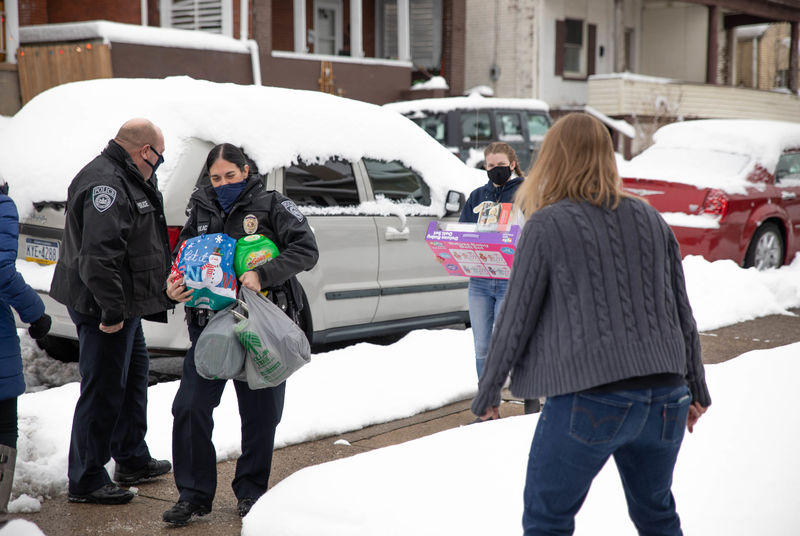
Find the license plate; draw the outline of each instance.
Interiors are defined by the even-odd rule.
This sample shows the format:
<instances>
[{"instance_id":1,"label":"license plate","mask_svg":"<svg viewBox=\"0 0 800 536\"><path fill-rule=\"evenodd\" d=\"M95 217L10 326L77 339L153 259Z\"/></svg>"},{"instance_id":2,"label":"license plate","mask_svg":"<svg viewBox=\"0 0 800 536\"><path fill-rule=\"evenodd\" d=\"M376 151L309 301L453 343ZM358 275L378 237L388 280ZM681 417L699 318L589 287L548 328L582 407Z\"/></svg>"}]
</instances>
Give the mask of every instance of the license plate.
<instances>
[{"instance_id":1,"label":"license plate","mask_svg":"<svg viewBox=\"0 0 800 536\"><path fill-rule=\"evenodd\" d=\"M59 243L54 241L41 240L41 239L26 238L26 255L25 260L39 263L40 264L54 264L58 261L59 253Z\"/></svg>"}]
</instances>

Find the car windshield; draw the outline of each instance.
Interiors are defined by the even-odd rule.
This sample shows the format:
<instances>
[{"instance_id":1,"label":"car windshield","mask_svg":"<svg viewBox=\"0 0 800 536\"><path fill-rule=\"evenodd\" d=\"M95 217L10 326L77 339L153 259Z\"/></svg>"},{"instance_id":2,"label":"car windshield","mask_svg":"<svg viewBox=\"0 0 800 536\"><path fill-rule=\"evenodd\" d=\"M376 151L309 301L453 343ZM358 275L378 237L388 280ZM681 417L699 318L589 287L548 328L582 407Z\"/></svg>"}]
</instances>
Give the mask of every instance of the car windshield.
<instances>
[{"instance_id":1,"label":"car windshield","mask_svg":"<svg viewBox=\"0 0 800 536\"><path fill-rule=\"evenodd\" d=\"M688 184L701 188L714 188L733 193L743 193L747 184L747 176L753 167L751 157L747 155L720 151L704 148L688 148L660 147L655 145L620 166L620 173L622 177L651 179Z\"/></svg>"}]
</instances>

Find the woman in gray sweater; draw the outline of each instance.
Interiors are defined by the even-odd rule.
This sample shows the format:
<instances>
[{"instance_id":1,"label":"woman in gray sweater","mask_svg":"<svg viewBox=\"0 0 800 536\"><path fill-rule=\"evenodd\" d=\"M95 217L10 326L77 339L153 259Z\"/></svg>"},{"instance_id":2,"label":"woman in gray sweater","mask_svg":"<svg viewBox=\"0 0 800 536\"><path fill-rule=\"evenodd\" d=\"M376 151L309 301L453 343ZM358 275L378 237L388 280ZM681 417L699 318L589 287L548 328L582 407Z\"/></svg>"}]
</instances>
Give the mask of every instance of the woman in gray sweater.
<instances>
[{"instance_id":1,"label":"woman in gray sweater","mask_svg":"<svg viewBox=\"0 0 800 536\"><path fill-rule=\"evenodd\" d=\"M593 480L610 456L614 457L628 502L629 514L641 535L682 535L671 489L672 475L686 426L690 431L711 402L704 376L698 333L687 296L679 245L659 213L645 202L623 191L608 131L598 120L585 113L572 113L558 120L545 136L537 161L515 199L528 219L518 244L507 294L494 329L485 368L471 411L484 419L497 418L501 388L510 372L512 393L523 398L547 397L531 446L524 497L523 524L526 536L573 534L575 517Z\"/></svg>"}]
</instances>

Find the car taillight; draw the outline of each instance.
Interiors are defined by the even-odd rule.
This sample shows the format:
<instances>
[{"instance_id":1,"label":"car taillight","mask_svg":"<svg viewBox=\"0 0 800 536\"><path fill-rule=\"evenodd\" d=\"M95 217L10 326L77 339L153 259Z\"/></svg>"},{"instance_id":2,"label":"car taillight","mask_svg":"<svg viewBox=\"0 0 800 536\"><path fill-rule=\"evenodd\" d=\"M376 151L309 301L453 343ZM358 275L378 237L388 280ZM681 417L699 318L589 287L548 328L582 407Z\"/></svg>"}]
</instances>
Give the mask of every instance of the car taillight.
<instances>
[{"instance_id":1,"label":"car taillight","mask_svg":"<svg viewBox=\"0 0 800 536\"><path fill-rule=\"evenodd\" d=\"M706 214L717 215L723 218L726 214L728 209L729 198L723 191L716 189L711 189L707 194L703 203L702 213Z\"/></svg>"},{"instance_id":2,"label":"car taillight","mask_svg":"<svg viewBox=\"0 0 800 536\"><path fill-rule=\"evenodd\" d=\"M171 251L174 250L178 240L182 227L178 226L167 226L169 240Z\"/></svg>"}]
</instances>

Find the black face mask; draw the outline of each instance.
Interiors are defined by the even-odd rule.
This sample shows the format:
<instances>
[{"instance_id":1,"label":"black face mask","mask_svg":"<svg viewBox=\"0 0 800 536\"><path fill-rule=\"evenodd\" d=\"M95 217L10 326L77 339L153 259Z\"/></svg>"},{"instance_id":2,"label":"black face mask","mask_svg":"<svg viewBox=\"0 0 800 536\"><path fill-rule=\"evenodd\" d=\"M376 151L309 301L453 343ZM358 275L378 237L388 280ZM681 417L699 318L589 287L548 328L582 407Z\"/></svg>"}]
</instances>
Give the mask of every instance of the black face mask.
<instances>
[{"instance_id":1,"label":"black face mask","mask_svg":"<svg viewBox=\"0 0 800 536\"><path fill-rule=\"evenodd\" d=\"M498 186L502 186L509 179L511 175L511 168L508 166L498 166L487 171L488 176L492 183Z\"/></svg>"},{"instance_id":2,"label":"black face mask","mask_svg":"<svg viewBox=\"0 0 800 536\"><path fill-rule=\"evenodd\" d=\"M144 160L152 169L152 174L155 175L157 168L164 162L164 158L162 154L158 153L151 145L151 149L157 156L157 160L155 164L150 163L148 160Z\"/></svg>"},{"instance_id":3,"label":"black face mask","mask_svg":"<svg viewBox=\"0 0 800 536\"><path fill-rule=\"evenodd\" d=\"M9 188L7 183L3 183L5 184L0 185L0 193L5 194L3 195L8 195Z\"/></svg>"}]
</instances>

